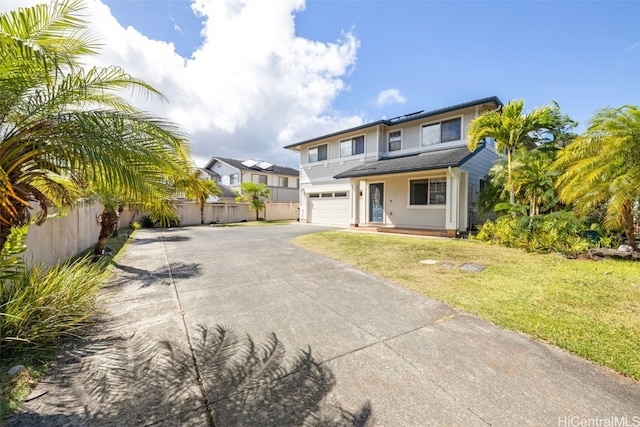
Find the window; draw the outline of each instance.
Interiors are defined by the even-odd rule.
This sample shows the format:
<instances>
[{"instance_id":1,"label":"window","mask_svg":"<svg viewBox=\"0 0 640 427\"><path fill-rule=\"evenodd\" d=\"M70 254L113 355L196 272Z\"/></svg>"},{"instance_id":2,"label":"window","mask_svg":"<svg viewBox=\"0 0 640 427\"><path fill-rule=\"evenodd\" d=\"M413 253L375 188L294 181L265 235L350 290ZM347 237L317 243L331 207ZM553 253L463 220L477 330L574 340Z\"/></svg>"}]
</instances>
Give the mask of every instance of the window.
<instances>
[{"instance_id":1,"label":"window","mask_svg":"<svg viewBox=\"0 0 640 427\"><path fill-rule=\"evenodd\" d=\"M279 177L279 187L288 187L288 177Z\"/></svg>"},{"instance_id":2,"label":"window","mask_svg":"<svg viewBox=\"0 0 640 427\"><path fill-rule=\"evenodd\" d=\"M319 198L320 196L320 194L318 193L312 193L314 194L309 194L309 198Z\"/></svg>"},{"instance_id":3,"label":"window","mask_svg":"<svg viewBox=\"0 0 640 427\"><path fill-rule=\"evenodd\" d=\"M442 205L446 203L446 179L442 178L436 179L426 179L410 180L410 206L431 205Z\"/></svg>"},{"instance_id":4,"label":"window","mask_svg":"<svg viewBox=\"0 0 640 427\"><path fill-rule=\"evenodd\" d=\"M340 156L345 157L364 153L364 134L363 136L359 136L351 139L345 140L340 141Z\"/></svg>"},{"instance_id":5,"label":"window","mask_svg":"<svg viewBox=\"0 0 640 427\"><path fill-rule=\"evenodd\" d=\"M334 192L334 197L337 198L345 198L349 195L348 194L347 192L336 192L335 194Z\"/></svg>"},{"instance_id":6,"label":"window","mask_svg":"<svg viewBox=\"0 0 640 427\"><path fill-rule=\"evenodd\" d=\"M422 126L422 145L425 146L447 142L461 140L461 118L458 118Z\"/></svg>"},{"instance_id":7,"label":"window","mask_svg":"<svg viewBox=\"0 0 640 427\"><path fill-rule=\"evenodd\" d=\"M325 144L323 145L317 146L309 149L308 154L308 163L323 161L327 160L327 145Z\"/></svg>"},{"instance_id":8,"label":"window","mask_svg":"<svg viewBox=\"0 0 640 427\"><path fill-rule=\"evenodd\" d=\"M402 141L402 131L400 130L396 130L398 131L393 131L388 133L388 152L400 150L401 149Z\"/></svg>"},{"instance_id":9,"label":"window","mask_svg":"<svg viewBox=\"0 0 640 427\"><path fill-rule=\"evenodd\" d=\"M488 184L488 181L489 180L480 178L479 181L479 192L481 192L486 188Z\"/></svg>"},{"instance_id":10,"label":"window","mask_svg":"<svg viewBox=\"0 0 640 427\"><path fill-rule=\"evenodd\" d=\"M230 185L237 185L239 182L239 174L237 173L230 175Z\"/></svg>"},{"instance_id":11,"label":"window","mask_svg":"<svg viewBox=\"0 0 640 427\"><path fill-rule=\"evenodd\" d=\"M256 174L252 174L252 182L258 184L267 184L267 176L265 175Z\"/></svg>"}]
</instances>

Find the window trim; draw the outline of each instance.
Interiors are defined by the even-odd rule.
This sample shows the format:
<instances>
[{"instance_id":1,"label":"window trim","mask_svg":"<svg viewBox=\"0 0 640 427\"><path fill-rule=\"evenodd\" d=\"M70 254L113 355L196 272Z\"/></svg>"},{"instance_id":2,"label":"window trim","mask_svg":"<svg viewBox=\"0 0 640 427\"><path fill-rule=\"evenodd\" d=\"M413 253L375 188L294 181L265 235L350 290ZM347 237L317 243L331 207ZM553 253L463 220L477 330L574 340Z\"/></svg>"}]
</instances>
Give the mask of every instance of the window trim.
<instances>
[{"instance_id":1,"label":"window trim","mask_svg":"<svg viewBox=\"0 0 640 427\"><path fill-rule=\"evenodd\" d=\"M366 134L361 134L352 137L339 140L339 145L340 157L343 158L359 155L364 155L366 151ZM342 144L346 142L351 142L351 154L347 154L343 155ZM356 139L360 138L362 136L362 152L360 153L357 152L357 144L355 144Z\"/></svg>"},{"instance_id":2,"label":"window trim","mask_svg":"<svg viewBox=\"0 0 640 427\"><path fill-rule=\"evenodd\" d=\"M268 176L265 174L256 174L252 173L251 178L251 182L258 184L262 184L267 185L268 183ZM260 182L260 179L257 181L254 180L255 177L264 177L264 182Z\"/></svg>"},{"instance_id":3,"label":"window trim","mask_svg":"<svg viewBox=\"0 0 640 427\"><path fill-rule=\"evenodd\" d=\"M238 185L240 182L240 174L238 173L233 173L229 175L229 179L230 185ZM235 183L234 180L234 175L235 177Z\"/></svg>"},{"instance_id":4,"label":"window trim","mask_svg":"<svg viewBox=\"0 0 640 427\"><path fill-rule=\"evenodd\" d=\"M464 140L464 135L463 131L464 127L464 115L459 115L436 121L423 123L420 126L420 147L427 147L434 146L440 144L452 143L461 142ZM442 123L448 122L458 120L460 121L460 139L444 141L442 141ZM424 136L423 134L425 126L426 127L440 124L440 132L439 141L431 144L424 144Z\"/></svg>"},{"instance_id":5,"label":"window trim","mask_svg":"<svg viewBox=\"0 0 640 427\"><path fill-rule=\"evenodd\" d=\"M310 163L315 163L324 162L328 160L328 143L323 143L325 144L320 144L310 147L308 147L307 152L307 162ZM325 154L326 158L322 159L320 159L320 152L319 148L323 146L326 147ZM311 151L313 150L316 149L317 151L317 160L312 161L310 157L311 155Z\"/></svg>"},{"instance_id":6,"label":"window trim","mask_svg":"<svg viewBox=\"0 0 640 427\"><path fill-rule=\"evenodd\" d=\"M386 140L387 148L387 152L401 151L403 148L403 129L395 129L397 130L392 130L387 132L387 142ZM390 139L390 133L400 132L400 146L401 147L396 150L391 150L390 147L391 142Z\"/></svg>"},{"instance_id":7,"label":"window trim","mask_svg":"<svg viewBox=\"0 0 640 427\"><path fill-rule=\"evenodd\" d=\"M407 209L445 209L447 205L448 188L448 183L446 175L436 175L432 176L413 177L408 179L407 184ZM412 192L411 185L413 181L423 181L427 180L427 185L426 204L411 204L411 194ZM431 185L432 181L444 181L445 185L444 196L444 203L430 203Z\"/></svg>"},{"instance_id":8,"label":"window trim","mask_svg":"<svg viewBox=\"0 0 640 427\"><path fill-rule=\"evenodd\" d=\"M288 181L289 177L283 176L278 176L278 186L280 187L287 188L289 187L289 183ZM282 180L287 180L284 182L284 186Z\"/></svg>"}]
</instances>

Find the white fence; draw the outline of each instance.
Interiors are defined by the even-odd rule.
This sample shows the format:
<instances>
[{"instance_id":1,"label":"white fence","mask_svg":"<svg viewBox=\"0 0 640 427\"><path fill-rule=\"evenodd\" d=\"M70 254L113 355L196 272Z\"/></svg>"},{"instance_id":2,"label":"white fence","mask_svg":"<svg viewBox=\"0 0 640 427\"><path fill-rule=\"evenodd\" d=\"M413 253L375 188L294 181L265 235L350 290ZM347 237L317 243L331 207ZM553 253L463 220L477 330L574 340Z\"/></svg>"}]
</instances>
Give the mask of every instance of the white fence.
<instances>
[{"instance_id":1,"label":"white fence","mask_svg":"<svg viewBox=\"0 0 640 427\"><path fill-rule=\"evenodd\" d=\"M81 252L96 244L99 233L99 227L96 219L103 206L96 204L86 204L80 201L76 208L64 216L49 219L41 226L31 226L27 238L28 251L23 255L28 264L41 263L48 265L53 265ZM248 204L228 203L206 203L204 209L204 224L238 222L255 220L255 212L250 211ZM260 218L267 220L294 220L298 218L298 203L290 202L268 202L265 211L260 212ZM201 225L200 205L196 203L177 203L177 209L182 225ZM119 226L122 230L128 229L130 221L141 219L145 214L138 211L125 209L121 214Z\"/></svg>"}]
</instances>

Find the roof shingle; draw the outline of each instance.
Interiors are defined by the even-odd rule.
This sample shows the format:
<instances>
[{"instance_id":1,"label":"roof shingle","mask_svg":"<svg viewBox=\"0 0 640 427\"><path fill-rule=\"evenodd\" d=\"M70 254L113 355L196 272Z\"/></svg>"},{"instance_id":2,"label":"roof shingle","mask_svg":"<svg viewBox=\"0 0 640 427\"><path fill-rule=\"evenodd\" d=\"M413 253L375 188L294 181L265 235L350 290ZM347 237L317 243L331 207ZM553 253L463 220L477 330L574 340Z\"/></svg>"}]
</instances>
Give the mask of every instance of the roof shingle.
<instances>
[{"instance_id":1,"label":"roof shingle","mask_svg":"<svg viewBox=\"0 0 640 427\"><path fill-rule=\"evenodd\" d=\"M344 178L360 177L382 175L427 170L441 169L449 167L458 167L484 148L484 143L477 148L475 152L471 153L466 146L426 152L414 155L380 160L362 164L333 176L337 179Z\"/></svg>"}]
</instances>

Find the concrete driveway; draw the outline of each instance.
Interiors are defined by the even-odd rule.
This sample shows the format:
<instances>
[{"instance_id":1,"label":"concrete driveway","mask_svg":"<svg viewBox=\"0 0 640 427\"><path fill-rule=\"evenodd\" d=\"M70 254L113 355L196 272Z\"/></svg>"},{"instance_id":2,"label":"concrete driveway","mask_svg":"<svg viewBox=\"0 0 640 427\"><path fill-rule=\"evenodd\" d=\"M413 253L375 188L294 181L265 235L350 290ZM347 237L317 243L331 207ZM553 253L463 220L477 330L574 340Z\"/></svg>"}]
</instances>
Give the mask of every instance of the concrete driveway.
<instances>
[{"instance_id":1,"label":"concrete driveway","mask_svg":"<svg viewBox=\"0 0 640 427\"><path fill-rule=\"evenodd\" d=\"M500 329L479 319L338 262L295 247L289 239L324 228L295 224L283 226L243 227L190 227L168 230L140 230L119 262L115 277L104 293L105 315L103 325L91 338L66 347L51 378L36 388L23 414L9 421L8 425L265 425L486 426L556 426L611 425L640 426L640 385L611 371L525 336Z\"/></svg>"}]
</instances>

